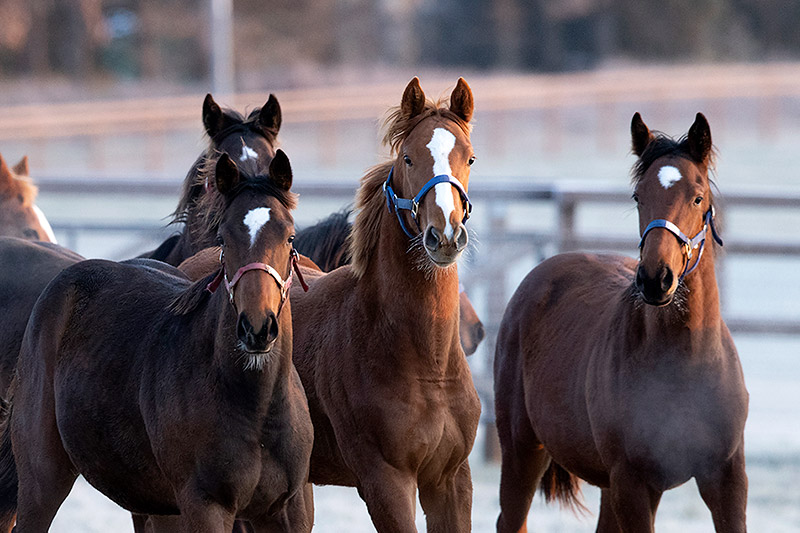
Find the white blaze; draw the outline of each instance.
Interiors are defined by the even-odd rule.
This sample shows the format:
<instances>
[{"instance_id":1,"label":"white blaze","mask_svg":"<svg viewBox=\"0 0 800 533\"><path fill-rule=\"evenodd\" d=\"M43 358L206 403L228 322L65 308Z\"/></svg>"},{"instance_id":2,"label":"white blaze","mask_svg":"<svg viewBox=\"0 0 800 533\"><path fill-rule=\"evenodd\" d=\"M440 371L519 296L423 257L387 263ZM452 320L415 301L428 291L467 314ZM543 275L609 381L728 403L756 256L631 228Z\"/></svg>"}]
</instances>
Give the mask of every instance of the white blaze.
<instances>
[{"instance_id":1,"label":"white blaze","mask_svg":"<svg viewBox=\"0 0 800 533\"><path fill-rule=\"evenodd\" d=\"M255 242L258 232L270 219L270 208L263 207L259 207L249 211L244 218L244 224L248 227L251 241L250 246L252 247Z\"/></svg>"},{"instance_id":2,"label":"white blaze","mask_svg":"<svg viewBox=\"0 0 800 533\"><path fill-rule=\"evenodd\" d=\"M433 168L434 176L445 174L452 177L452 173L449 161L449 156L455 145L456 138L451 132L443 128L436 128L433 132L431 141L425 146L429 148L434 161ZM455 209L453 194L453 187L448 183L438 183L434 188L436 204L440 207L443 213L445 221L445 228L444 232L446 238L452 239L454 233L454 229L450 222L450 217Z\"/></svg>"},{"instance_id":3,"label":"white blaze","mask_svg":"<svg viewBox=\"0 0 800 533\"><path fill-rule=\"evenodd\" d=\"M245 144L243 144L242 149L241 155L239 160L243 162L250 159L257 159L257 152Z\"/></svg>"},{"instance_id":4,"label":"white blaze","mask_svg":"<svg viewBox=\"0 0 800 533\"><path fill-rule=\"evenodd\" d=\"M44 230L48 238L52 243L57 244L57 241L53 231L49 223L44 214L38 206L34 204L33 209L38 219L40 225Z\"/></svg>"},{"instance_id":5,"label":"white blaze","mask_svg":"<svg viewBox=\"0 0 800 533\"><path fill-rule=\"evenodd\" d=\"M661 184L665 189L669 189L674 184L682 179L682 175L676 167L667 165L660 168L658 173L658 177Z\"/></svg>"}]
</instances>

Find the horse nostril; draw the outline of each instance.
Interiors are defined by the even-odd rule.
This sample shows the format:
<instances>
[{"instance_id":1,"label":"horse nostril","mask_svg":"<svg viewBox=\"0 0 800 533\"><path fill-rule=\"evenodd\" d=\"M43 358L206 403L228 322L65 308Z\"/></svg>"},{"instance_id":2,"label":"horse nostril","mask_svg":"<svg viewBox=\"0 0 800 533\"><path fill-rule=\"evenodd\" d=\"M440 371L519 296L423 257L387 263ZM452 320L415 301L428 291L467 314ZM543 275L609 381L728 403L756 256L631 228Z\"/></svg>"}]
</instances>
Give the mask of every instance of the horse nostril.
<instances>
[{"instance_id":1,"label":"horse nostril","mask_svg":"<svg viewBox=\"0 0 800 533\"><path fill-rule=\"evenodd\" d=\"M456 246L456 250L460 252L465 249L468 243L468 233L465 228L463 224L459 224L456 229L454 240Z\"/></svg>"},{"instance_id":2,"label":"horse nostril","mask_svg":"<svg viewBox=\"0 0 800 533\"><path fill-rule=\"evenodd\" d=\"M639 267L636 272L635 281L635 285L641 294L642 293L644 292L644 280L642 275L642 271L641 267Z\"/></svg>"},{"instance_id":3,"label":"horse nostril","mask_svg":"<svg viewBox=\"0 0 800 533\"><path fill-rule=\"evenodd\" d=\"M664 267L661 273L661 288L664 293L668 292L672 285L674 278L672 269L668 267Z\"/></svg>"},{"instance_id":4,"label":"horse nostril","mask_svg":"<svg viewBox=\"0 0 800 533\"><path fill-rule=\"evenodd\" d=\"M249 347L253 344L254 340L253 328L246 316L244 314L240 314L237 323L237 336L240 341Z\"/></svg>"},{"instance_id":5,"label":"horse nostril","mask_svg":"<svg viewBox=\"0 0 800 533\"><path fill-rule=\"evenodd\" d=\"M433 227L429 227L425 233L424 240L424 244L427 249L431 251L435 251L439 249L440 245L441 238L437 230Z\"/></svg>"},{"instance_id":6,"label":"horse nostril","mask_svg":"<svg viewBox=\"0 0 800 533\"><path fill-rule=\"evenodd\" d=\"M483 324L480 322L476 324L473 330L473 340L476 345L480 343L484 339L485 335L485 329Z\"/></svg>"},{"instance_id":7,"label":"horse nostril","mask_svg":"<svg viewBox=\"0 0 800 533\"><path fill-rule=\"evenodd\" d=\"M276 339L279 333L277 317L271 311L268 316L262 329L262 333L266 333L266 344L268 345Z\"/></svg>"}]
</instances>

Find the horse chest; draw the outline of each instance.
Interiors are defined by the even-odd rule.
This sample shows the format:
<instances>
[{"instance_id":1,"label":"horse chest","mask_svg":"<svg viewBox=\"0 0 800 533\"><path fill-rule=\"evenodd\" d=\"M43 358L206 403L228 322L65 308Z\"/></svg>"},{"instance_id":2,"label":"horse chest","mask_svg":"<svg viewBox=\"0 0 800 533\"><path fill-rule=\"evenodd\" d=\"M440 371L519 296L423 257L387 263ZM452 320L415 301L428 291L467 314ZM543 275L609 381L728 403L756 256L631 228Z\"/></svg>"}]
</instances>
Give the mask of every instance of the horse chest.
<instances>
[{"instance_id":1,"label":"horse chest","mask_svg":"<svg viewBox=\"0 0 800 533\"><path fill-rule=\"evenodd\" d=\"M654 480L665 489L675 486L697 474L710 459L723 460L733 452L740 438L744 423L740 406L746 399L739 391L739 387L727 387L723 369L715 365L679 363L667 358L657 363L616 367L614 378L589 386L595 389L588 402L590 417L599 449L604 450L604 460L608 465L622 458L641 471L649 473Z\"/></svg>"}]
</instances>

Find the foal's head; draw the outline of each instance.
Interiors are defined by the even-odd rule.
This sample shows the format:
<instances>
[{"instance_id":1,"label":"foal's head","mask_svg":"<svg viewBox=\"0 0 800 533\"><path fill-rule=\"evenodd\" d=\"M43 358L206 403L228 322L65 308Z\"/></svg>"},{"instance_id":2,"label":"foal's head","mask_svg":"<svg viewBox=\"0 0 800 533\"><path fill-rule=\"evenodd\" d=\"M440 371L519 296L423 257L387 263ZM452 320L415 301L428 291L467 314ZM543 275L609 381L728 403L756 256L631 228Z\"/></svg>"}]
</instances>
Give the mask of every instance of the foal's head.
<instances>
[{"instance_id":1,"label":"foal's head","mask_svg":"<svg viewBox=\"0 0 800 533\"><path fill-rule=\"evenodd\" d=\"M37 193L37 189L30 180L27 156L23 158L13 169L9 167L0 155L0 235L20 238L28 240L39 240L51 242L57 242L49 223L42 212L34 203Z\"/></svg>"},{"instance_id":2,"label":"foal's head","mask_svg":"<svg viewBox=\"0 0 800 533\"><path fill-rule=\"evenodd\" d=\"M416 77L406 87L399 108L391 118L386 137L396 154L390 178L387 182L389 202L393 196L402 201L391 206L398 214L400 224L408 236L420 243L431 264L442 269L451 266L468 244L468 232L464 225L469 213L470 206L466 194L471 166L475 159L469 136L470 130L469 122L473 113L473 95L466 82L460 78L451 95L449 107L444 109L427 100ZM403 206L402 199L411 200L407 207Z\"/></svg>"},{"instance_id":3,"label":"foal's head","mask_svg":"<svg viewBox=\"0 0 800 533\"><path fill-rule=\"evenodd\" d=\"M227 154L221 155L216 166L216 186L226 204L219 218L217 234L218 243L222 249L221 256L225 283L231 303L237 312L236 332L241 348L252 355L251 360L256 367L265 362L259 355L270 351L278 338L280 323L286 327L288 323L279 321L280 312L288 312L288 288L291 283L294 233L294 224L290 210L295 207L296 200L291 191L292 173L288 157L279 149L269 165L269 176L250 176L240 171Z\"/></svg>"},{"instance_id":4,"label":"foal's head","mask_svg":"<svg viewBox=\"0 0 800 533\"><path fill-rule=\"evenodd\" d=\"M256 167L266 169L275 152L276 139L282 122L281 108L275 96L271 94L265 104L260 108L254 109L246 118L233 110L222 110L209 93L204 99L202 116L204 127L211 141L211 145L216 151L228 154L240 168L244 162L253 161Z\"/></svg>"},{"instance_id":5,"label":"foal's head","mask_svg":"<svg viewBox=\"0 0 800 533\"><path fill-rule=\"evenodd\" d=\"M631 122L633 151L639 158L634 168L634 198L638 208L641 239L640 248L640 261L636 274L635 285L646 303L659 306L669 304L683 278L691 273L699 262L707 239L712 239L706 232L714 232L714 237L721 244L715 232L713 214L713 200L709 171L713 164L713 152L709 123L700 112L686 136L676 141L662 134L652 134L637 112Z\"/></svg>"}]
</instances>

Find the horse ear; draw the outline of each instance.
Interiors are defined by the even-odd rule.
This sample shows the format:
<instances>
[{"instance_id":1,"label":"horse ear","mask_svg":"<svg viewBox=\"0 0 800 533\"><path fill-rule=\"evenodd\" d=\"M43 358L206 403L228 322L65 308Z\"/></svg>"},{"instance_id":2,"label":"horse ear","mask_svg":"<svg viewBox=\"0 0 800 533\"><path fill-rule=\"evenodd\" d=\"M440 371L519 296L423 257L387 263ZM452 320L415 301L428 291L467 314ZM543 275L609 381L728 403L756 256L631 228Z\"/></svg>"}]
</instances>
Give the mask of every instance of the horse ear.
<instances>
[{"instance_id":1,"label":"horse ear","mask_svg":"<svg viewBox=\"0 0 800 533\"><path fill-rule=\"evenodd\" d=\"M649 143L654 139L653 135L643 121L639 112L636 112L633 117L631 123L632 148L635 155L640 157Z\"/></svg>"},{"instance_id":2,"label":"horse ear","mask_svg":"<svg viewBox=\"0 0 800 533\"><path fill-rule=\"evenodd\" d=\"M698 112L696 115L695 121L689 130L687 138L689 146L690 153L694 160L701 163L706 161L712 149L712 143L709 123L704 115Z\"/></svg>"},{"instance_id":3,"label":"horse ear","mask_svg":"<svg viewBox=\"0 0 800 533\"><path fill-rule=\"evenodd\" d=\"M223 129L223 123L224 119L222 111L219 105L214 100L210 93L206 95L203 104L202 118L204 126L207 133L212 138Z\"/></svg>"},{"instance_id":4,"label":"horse ear","mask_svg":"<svg viewBox=\"0 0 800 533\"><path fill-rule=\"evenodd\" d=\"M13 179L13 176L2 155L0 155L0 186L7 186L11 184Z\"/></svg>"},{"instance_id":5,"label":"horse ear","mask_svg":"<svg viewBox=\"0 0 800 533\"><path fill-rule=\"evenodd\" d=\"M280 188L286 191L290 190L292 183L292 171L289 159L283 150L278 149L269 166L269 176L273 183Z\"/></svg>"},{"instance_id":6,"label":"horse ear","mask_svg":"<svg viewBox=\"0 0 800 533\"><path fill-rule=\"evenodd\" d=\"M12 169L15 174L22 176L29 177L30 175L28 161L28 156L24 156Z\"/></svg>"},{"instance_id":7,"label":"horse ear","mask_svg":"<svg viewBox=\"0 0 800 533\"><path fill-rule=\"evenodd\" d=\"M266 129L273 129L276 133L280 129L282 121L282 115L280 105L276 97L271 93L268 100L260 111L258 121L261 126Z\"/></svg>"},{"instance_id":8,"label":"horse ear","mask_svg":"<svg viewBox=\"0 0 800 533\"><path fill-rule=\"evenodd\" d=\"M459 78L456 86L451 95L450 102L450 110L468 123L471 119L473 114L474 106L473 94L469 86L463 78Z\"/></svg>"},{"instance_id":9,"label":"horse ear","mask_svg":"<svg viewBox=\"0 0 800 533\"><path fill-rule=\"evenodd\" d=\"M413 117L419 114L424 110L425 102L425 96L420 86L419 79L415 76L408 84L404 92L401 102L401 112L404 117L409 118Z\"/></svg>"},{"instance_id":10,"label":"horse ear","mask_svg":"<svg viewBox=\"0 0 800 533\"><path fill-rule=\"evenodd\" d=\"M216 165L215 176L216 187L219 192L224 195L231 191L240 182L240 177L238 169L236 165L230 158L227 153L223 153L220 157Z\"/></svg>"}]
</instances>

